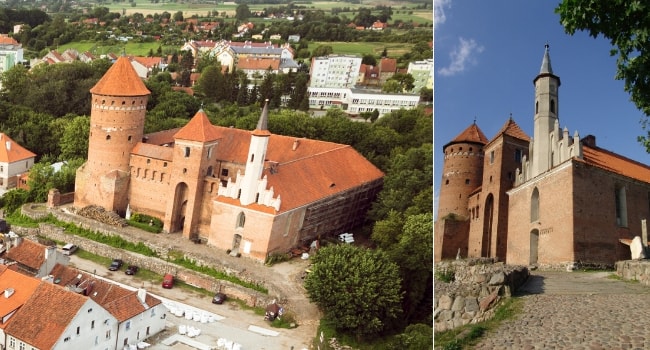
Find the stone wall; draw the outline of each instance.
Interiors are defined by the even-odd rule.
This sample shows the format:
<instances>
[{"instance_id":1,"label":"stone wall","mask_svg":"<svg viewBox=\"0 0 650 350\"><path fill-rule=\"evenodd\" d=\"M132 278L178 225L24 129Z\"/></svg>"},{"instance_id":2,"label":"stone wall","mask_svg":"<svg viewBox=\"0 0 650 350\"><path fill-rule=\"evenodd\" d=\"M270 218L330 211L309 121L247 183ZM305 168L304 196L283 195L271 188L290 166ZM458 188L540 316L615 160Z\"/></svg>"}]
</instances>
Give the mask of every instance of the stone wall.
<instances>
[{"instance_id":1,"label":"stone wall","mask_svg":"<svg viewBox=\"0 0 650 350\"><path fill-rule=\"evenodd\" d=\"M50 224L42 224L37 228L24 228L12 226L12 230L22 236L42 236L60 242L71 243L81 247L87 251L100 256L123 259L126 264L133 264L161 275L171 273L179 280L190 285L214 292L221 291L234 298L244 301L248 306L259 307L264 307L276 300L285 300L286 296L280 295L275 291L270 291L269 296L227 281L217 279L171 263L163 259L145 256L110 246L64 232L64 229ZM256 284L263 285L263 283L246 277L242 273L223 266L217 266L185 252L185 258L192 260L199 266L210 266L214 269L230 275L238 276L239 279ZM75 216L73 221L77 226L109 235L115 235L114 227L83 218ZM44 216L48 214L48 210L43 210L44 204L28 204L22 207L22 213L31 217ZM157 246L147 242L141 242L153 249L160 257L168 257L172 247ZM64 212L58 211L49 211L61 220L69 222L73 216L67 216ZM121 237L134 243L139 243L134 238L127 235L120 235Z\"/></svg>"},{"instance_id":2,"label":"stone wall","mask_svg":"<svg viewBox=\"0 0 650 350\"><path fill-rule=\"evenodd\" d=\"M435 264L436 279L434 285L435 292L434 321L434 328L436 332L449 330L467 324L480 322L493 317L497 303L502 297L510 297L519 287L525 283L529 275L528 267L507 265L501 262L496 264L491 258L478 258L470 259L443 261ZM437 279L441 275L453 276L453 281L448 283Z\"/></svg>"},{"instance_id":3,"label":"stone wall","mask_svg":"<svg viewBox=\"0 0 650 350\"><path fill-rule=\"evenodd\" d=\"M615 263L616 271L617 276L623 279L627 280L631 280L638 281L644 285L650 286L650 260L644 259L639 260L627 260L619 261Z\"/></svg>"}]
</instances>

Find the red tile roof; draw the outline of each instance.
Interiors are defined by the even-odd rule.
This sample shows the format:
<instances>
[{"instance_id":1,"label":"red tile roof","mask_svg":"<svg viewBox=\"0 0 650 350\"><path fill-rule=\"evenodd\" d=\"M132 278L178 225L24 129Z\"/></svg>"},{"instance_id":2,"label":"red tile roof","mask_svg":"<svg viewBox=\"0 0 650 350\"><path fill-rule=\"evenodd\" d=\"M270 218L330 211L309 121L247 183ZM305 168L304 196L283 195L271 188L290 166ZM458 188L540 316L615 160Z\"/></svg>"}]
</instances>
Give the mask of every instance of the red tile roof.
<instances>
[{"instance_id":1,"label":"red tile roof","mask_svg":"<svg viewBox=\"0 0 650 350\"><path fill-rule=\"evenodd\" d=\"M279 59L265 58L244 58L237 61L237 68L243 70L265 70L271 68L271 70L279 70L280 61Z\"/></svg>"},{"instance_id":2,"label":"red tile roof","mask_svg":"<svg viewBox=\"0 0 650 350\"><path fill-rule=\"evenodd\" d=\"M90 91L93 94L113 96L145 96L150 94L150 92L145 85L132 66L128 58L121 56L117 60Z\"/></svg>"},{"instance_id":3,"label":"red tile roof","mask_svg":"<svg viewBox=\"0 0 650 350\"><path fill-rule=\"evenodd\" d=\"M397 71L397 59L391 58L382 58L379 65L381 70L381 72L393 72L393 73Z\"/></svg>"},{"instance_id":4,"label":"red tile roof","mask_svg":"<svg viewBox=\"0 0 650 350\"><path fill-rule=\"evenodd\" d=\"M22 306L32 295L40 283L38 279L26 276L15 271L9 269L4 265L0 265L0 294L0 320L1 320L8 316ZM13 289L13 293L7 299L3 292L10 288ZM5 323L0 322L0 328L5 328L12 319L10 317Z\"/></svg>"},{"instance_id":5,"label":"red tile roof","mask_svg":"<svg viewBox=\"0 0 650 350\"><path fill-rule=\"evenodd\" d=\"M215 128L208 119L207 115L203 110L199 110L191 120L174 135L174 138L195 141L207 142L216 140L220 137L220 133Z\"/></svg>"},{"instance_id":6,"label":"red tile roof","mask_svg":"<svg viewBox=\"0 0 650 350\"><path fill-rule=\"evenodd\" d=\"M10 37L6 34L2 34L1 36L0 34L0 45L5 45L10 44L15 45L19 45L19 44L14 38Z\"/></svg>"},{"instance_id":7,"label":"red tile roof","mask_svg":"<svg viewBox=\"0 0 650 350\"><path fill-rule=\"evenodd\" d=\"M450 145L458 143L478 143L484 145L488 143L488 139L477 125L474 123L463 131L450 142L443 146L443 149Z\"/></svg>"},{"instance_id":8,"label":"red tile roof","mask_svg":"<svg viewBox=\"0 0 650 350\"><path fill-rule=\"evenodd\" d=\"M530 141L530 137L524 132L512 118L511 117L504 125L497 133L493 139L493 140L503 134L527 141Z\"/></svg>"},{"instance_id":9,"label":"red tile roof","mask_svg":"<svg viewBox=\"0 0 650 350\"><path fill-rule=\"evenodd\" d=\"M157 66L159 66L163 58L159 57L148 57L138 56L134 56L130 58L135 61L136 61L145 67L150 68Z\"/></svg>"},{"instance_id":10,"label":"red tile roof","mask_svg":"<svg viewBox=\"0 0 650 350\"><path fill-rule=\"evenodd\" d=\"M43 349L50 349L62 335L70 323L88 300L83 296L69 291L62 287L45 282L41 282L29 299L14 315L5 329L5 333L36 348Z\"/></svg>"},{"instance_id":11,"label":"red tile roof","mask_svg":"<svg viewBox=\"0 0 650 350\"><path fill-rule=\"evenodd\" d=\"M27 159L36 157L36 154L24 148L10 138L10 137L3 133L0 133L0 162L11 163Z\"/></svg>"},{"instance_id":12,"label":"red tile roof","mask_svg":"<svg viewBox=\"0 0 650 350\"><path fill-rule=\"evenodd\" d=\"M6 254L7 258L17 262L28 267L36 270L40 269L45 261L45 254L46 246L28 239L22 239L22 242L17 246L12 247Z\"/></svg>"},{"instance_id":13,"label":"red tile roof","mask_svg":"<svg viewBox=\"0 0 650 350\"><path fill-rule=\"evenodd\" d=\"M277 163L277 172L270 173L268 165L262 176L267 176L268 188L274 187L274 193L280 195L281 201L280 212L291 210L360 185L380 179L384 174L350 146L328 142L270 134L266 160ZM245 165L250 141L250 132L238 129L215 127L223 133L222 140L217 148L217 158ZM217 200L234 204L220 196ZM295 140L299 143L293 151Z\"/></svg>"},{"instance_id":14,"label":"red tile roof","mask_svg":"<svg viewBox=\"0 0 650 350\"><path fill-rule=\"evenodd\" d=\"M604 149L597 147L590 147L583 144L582 150L583 152L583 159L585 163L634 179L649 183L650 183L650 166L641 163Z\"/></svg>"},{"instance_id":15,"label":"red tile roof","mask_svg":"<svg viewBox=\"0 0 650 350\"><path fill-rule=\"evenodd\" d=\"M143 312L149 308L161 304L160 300L147 294L145 300L148 308L144 307L137 297L137 291L129 290L102 279L97 279L92 275L74 268L57 264L52 271L51 275L60 280L58 284L64 286L71 286L75 285L82 290L86 290L83 294L100 305L120 321L120 322L133 317Z\"/></svg>"}]
</instances>

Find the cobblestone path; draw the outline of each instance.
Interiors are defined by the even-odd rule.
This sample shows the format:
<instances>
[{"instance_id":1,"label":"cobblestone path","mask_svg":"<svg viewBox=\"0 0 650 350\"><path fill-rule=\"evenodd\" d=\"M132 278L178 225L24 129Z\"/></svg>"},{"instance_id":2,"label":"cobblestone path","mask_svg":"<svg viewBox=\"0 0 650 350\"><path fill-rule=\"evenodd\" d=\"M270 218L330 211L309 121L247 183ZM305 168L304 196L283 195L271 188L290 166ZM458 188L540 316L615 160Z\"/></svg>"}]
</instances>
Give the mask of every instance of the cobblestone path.
<instances>
[{"instance_id":1,"label":"cobblestone path","mask_svg":"<svg viewBox=\"0 0 650 350\"><path fill-rule=\"evenodd\" d=\"M650 349L650 313L647 306L650 301L650 288L639 283L617 280L609 277L614 272L543 272L533 271L528 281L518 292L519 297L524 299L523 311L516 317L501 324L499 328L485 335L473 349L530 349L570 349L583 350Z\"/></svg>"}]
</instances>

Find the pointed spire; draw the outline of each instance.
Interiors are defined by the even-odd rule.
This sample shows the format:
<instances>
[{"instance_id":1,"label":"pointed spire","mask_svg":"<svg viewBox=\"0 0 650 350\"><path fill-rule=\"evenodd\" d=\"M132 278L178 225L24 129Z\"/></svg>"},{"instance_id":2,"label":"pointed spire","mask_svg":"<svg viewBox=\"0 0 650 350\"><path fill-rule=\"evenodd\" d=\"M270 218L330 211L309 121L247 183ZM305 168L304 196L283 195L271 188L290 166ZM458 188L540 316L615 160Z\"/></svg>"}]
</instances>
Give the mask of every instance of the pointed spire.
<instances>
[{"instance_id":1,"label":"pointed spire","mask_svg":"<svg viewBox=\"0 0 650 350\"><path fill-rule=\"evenodd\" d=\"M257 124L256 128L253 132L252 134L258 136L268 136L271 134L268 130L268 105L269 99L265 99L265 104Z\"/></svg>"},{"instance_id":2,"label":"pointed spire","mask_svg":"<svg viewBox=\"0 0 650 350\"><path fill-rule=\"evenodd\" d=\"M540 74L546 74L544 73L553 74L549 52L549 43L545 44L545 51L540 71Z\"/></svg>"},{"instance_id":3,"label":"pointed spire","mask_svg":"<svg viewBox=\"0 0 650 350\"><path fill-rule=\"evenodd\" d=\"M256 128L258 130L267 130L268 120L268 104L269 100L265 98L265 104L262 111L261 115Z\"/></svg>"}]
</instances>

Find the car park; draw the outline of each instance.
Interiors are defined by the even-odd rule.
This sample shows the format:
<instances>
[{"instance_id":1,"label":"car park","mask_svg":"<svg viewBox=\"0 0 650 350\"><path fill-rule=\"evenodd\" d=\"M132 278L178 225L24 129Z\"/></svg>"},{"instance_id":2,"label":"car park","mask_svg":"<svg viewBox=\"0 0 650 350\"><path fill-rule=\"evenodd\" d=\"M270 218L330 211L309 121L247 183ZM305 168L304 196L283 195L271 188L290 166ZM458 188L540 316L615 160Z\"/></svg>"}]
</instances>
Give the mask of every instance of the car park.
<instances>
[{"instance_id":1,"label":"car park","mask_svg":"<svg viewBox=\"0 0 650 350\"><path fill-rule=\"evenodd\" d=\"M130 275L134 275L138 272L139 268L138 266L134 265L129 265L125 271L125 274Z\"/></svg>"},{"instance_id":2,"label":"car park","mask_svg":"<svg viewBox=\"0 0 650 350\"><path fill-rule=\"evenodd\" d=\"M163 288L170 289L173 287L174 281L173 275L169 274L165 274L163 278L162 285Z\"/></svg>"},{"instance_id":3,"label":"car park","mask_svg":"<svg viewBox=\"0 0 650 350\"><path fill-rule=\"evenodd\" d=\"M68 243L69 244L65 244L62 248L62 253L65 255L71 255L79 248L76 245Z\"/></svg>"},{"instance_id":4,"label":"car park","mask_svg":"<svg viewBox=\"0 0 650 350\"><path fill-rule=\"evenodd\" d=\"M212 303L215 304L223 304L227 297L226 296L224 293L219 292L215 294L212 300Z\"/></svg>"},{"instance_id":5,"label":"car park","mask_svg":"<svg viewBox=\"0 0 650 350\"><path fill-rule=\"evenodd\" d=\"M108 270L112 271L116 271L120 269L122 266L123 265L123 261L120 259L113 259L113 260L108 268Z\"/></svg>"}]
</instances>

